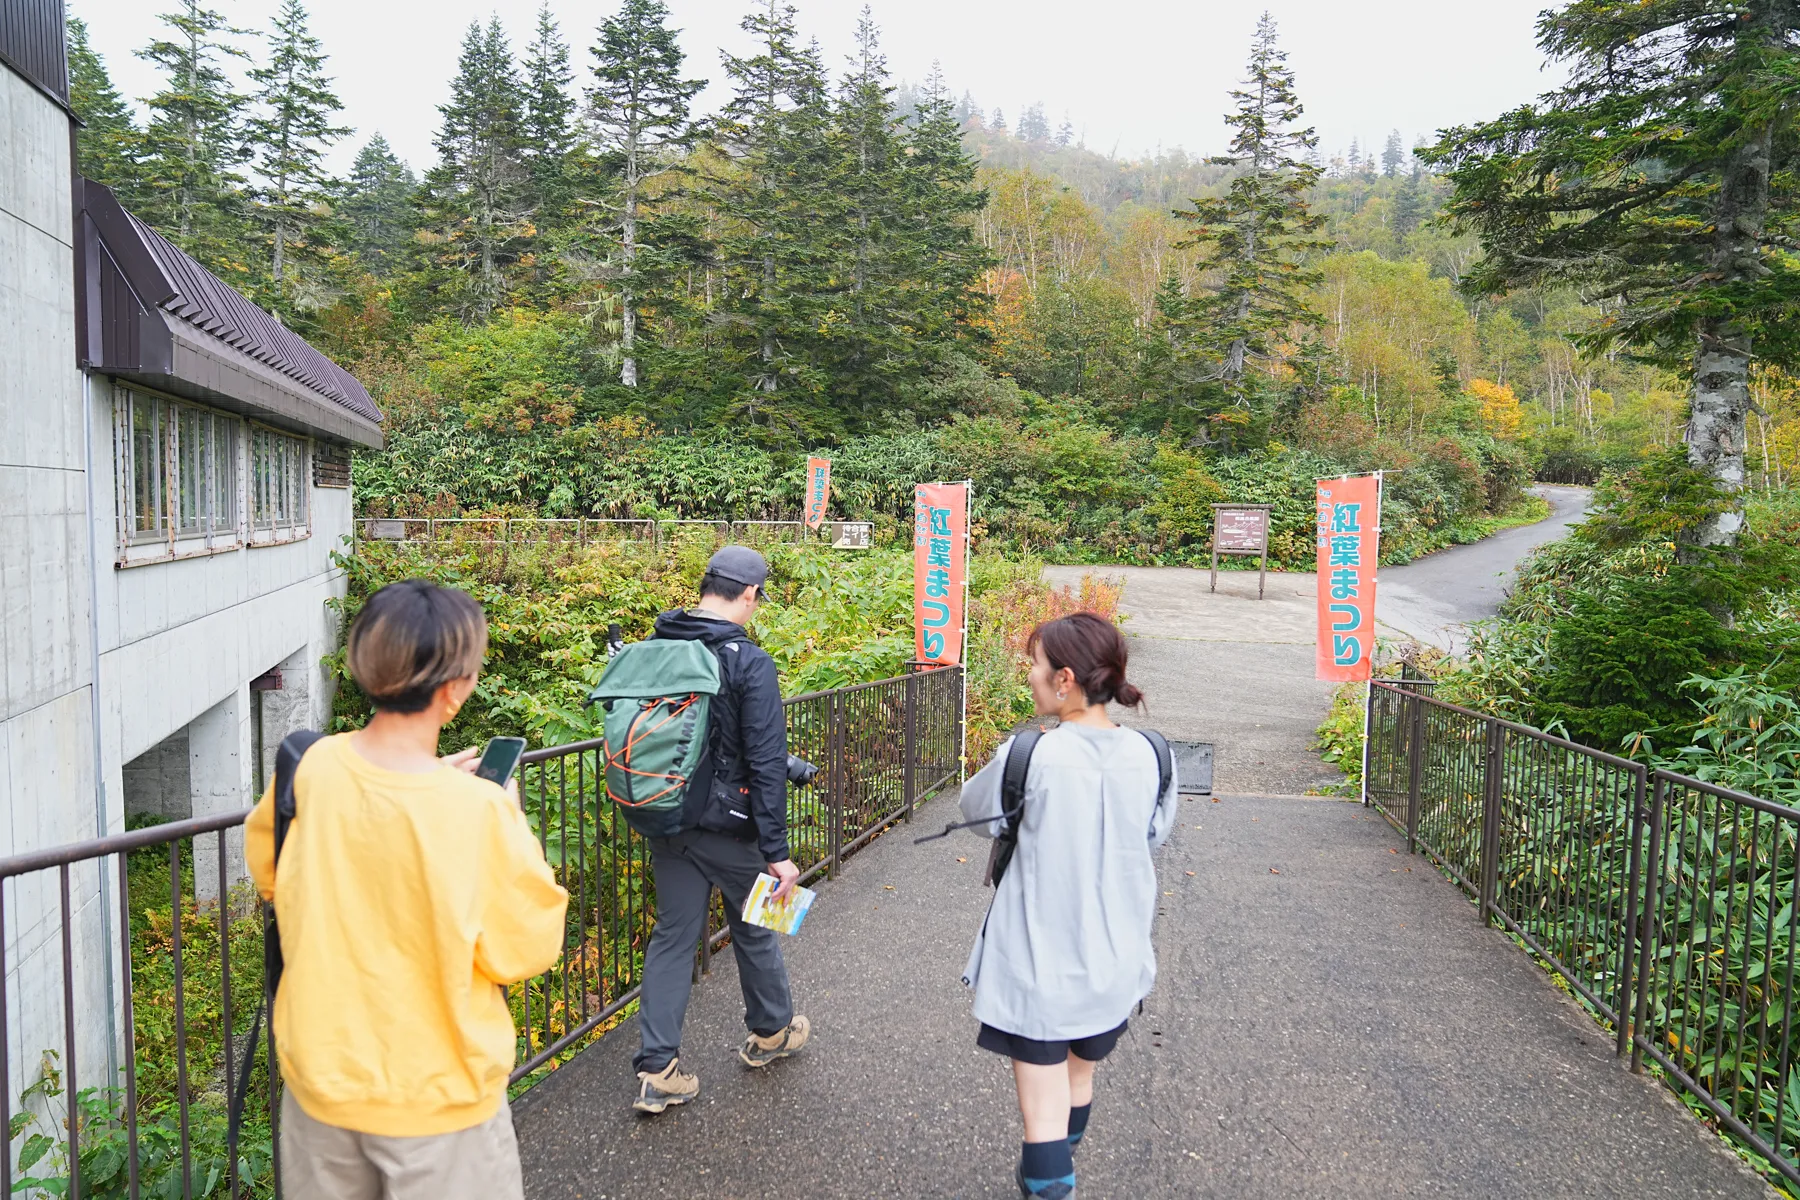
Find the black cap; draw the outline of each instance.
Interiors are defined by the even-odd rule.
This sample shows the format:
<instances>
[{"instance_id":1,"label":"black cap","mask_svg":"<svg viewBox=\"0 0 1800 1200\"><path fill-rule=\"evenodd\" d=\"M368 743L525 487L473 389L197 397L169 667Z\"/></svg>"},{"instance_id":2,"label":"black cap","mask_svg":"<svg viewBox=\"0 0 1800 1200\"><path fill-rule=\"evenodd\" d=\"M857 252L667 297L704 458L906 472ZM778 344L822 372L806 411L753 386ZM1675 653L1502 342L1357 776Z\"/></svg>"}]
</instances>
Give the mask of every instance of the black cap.
<instances>
[{"instance_id":1,"label":"black cap","mask_svg":"<svg viewBox=\"0 0 1800 1200\"><path fill-rule=\"evenodd\" d=\"M731 545L719 550L710 558L706 570L708 575L743 585L756 587L761 595L768 576L767 562L761 554L745 546Z\"/></svg>"}]
</instances>

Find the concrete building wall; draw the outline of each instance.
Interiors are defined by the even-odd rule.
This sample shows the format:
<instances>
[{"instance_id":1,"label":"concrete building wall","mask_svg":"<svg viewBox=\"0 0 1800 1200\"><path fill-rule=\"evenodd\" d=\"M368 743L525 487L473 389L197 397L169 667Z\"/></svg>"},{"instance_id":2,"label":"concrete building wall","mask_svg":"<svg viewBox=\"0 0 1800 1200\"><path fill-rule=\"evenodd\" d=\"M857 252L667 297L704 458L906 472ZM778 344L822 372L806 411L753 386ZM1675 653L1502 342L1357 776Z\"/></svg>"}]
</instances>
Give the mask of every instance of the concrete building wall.
<instances>
[{"instance_id":1,"label":"concrete building wall","mask_svg":"<svg viewBox=\"0 0 1800 1200\"><path fill-rule=\"evenodd\" d=\"M86 522L88 503L82 376L77 367L74 286L71 130L67 114L10 69L0 68L0 643L0 856L91 838L99 831L92 696L91 575ZM118 964L108 936L118 926L106 918L115 894L93 864L70 870L67 912L77 1014L74 1045L69 1044L63 1014L63 896L57 872L44 872L5 884L6 1041L10 1071L0 1082L14 1096L39 1076L44 1051L55 1050L66 1070L72 1049L80 1083L97 1083L112 1055L108 1017Z\"/></svg>"},{"instance_id":2,"label":"concrete building wall","mask_svg":"<svg viewBox=\"0 0 1800 1200\"><path fill-rule=\"evenodd\" d=\"M254 740L255 714L274 715L264 760L287 729L325 724L332 690L319 661L337 644L329 601L345 589L329 558L352 529L348 489L311 489L311 536L298 541L128 568L113 567L118 524L113 440L115 391L105 378L86 379L78 368L69 115L4 65L0 65L0 856L68 844L125 828L128 765L134 806L153 794L165 816L230 811L253 803L252 782L260 773ZM46 1050L76 1061L80 1086L102 1085L121 1048L118 884L110 863L72 866L66 902L54 869L4 883L5 1041L9 1071L0 1083L13 1098L40 1076ZM204 839L196 849L197 887L203 898L218 892L218 842ZM63 1016L65 914L76 1007L73 1045ZM228 881L242 874L241 832L230 834L225 851ZM252 694L249 681L279 666L283 691Z\"/></svg>"}]
</instances>

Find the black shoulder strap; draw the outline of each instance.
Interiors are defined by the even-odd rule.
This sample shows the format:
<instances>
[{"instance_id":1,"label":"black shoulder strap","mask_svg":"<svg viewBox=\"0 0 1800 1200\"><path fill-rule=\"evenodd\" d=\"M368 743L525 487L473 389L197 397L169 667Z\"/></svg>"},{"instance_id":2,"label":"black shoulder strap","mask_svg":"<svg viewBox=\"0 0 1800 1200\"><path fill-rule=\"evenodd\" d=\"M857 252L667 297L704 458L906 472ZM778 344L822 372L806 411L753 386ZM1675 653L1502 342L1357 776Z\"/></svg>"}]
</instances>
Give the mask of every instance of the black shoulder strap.
<instances>
[{"instance_id":1,"label":"black shoulder strap","mask_svg":"<svg viewBox=\"0 0 1800 1200\"><path fill-rule=\"evenodd\" d=\"M1157 794L1158 802L1167 793L1173 779L1173 768L1172 751L1166 738L1155 730L1143 729L1139 731L1150 743L1156 756L1159 770L1159 784Z\"/></svg>"},{"instance_id":2,"label":"black shoulder strap","mask_svg":"<svg viewBox=\"0 0 1800 1200\"><path fill-rule=\"evenodd\" d=\"M1023 808L1030 762L1036 745L1043 735L1043 730L1031 727L1016 734L1010 746L1001 781L1001 809L1008 822L1009 829L1016 834Z\"/></svg>"},{"instance_id":3,"label":"black shoulder strap","mask_svg":"<svg viewBox=\"0 0 1800 1200\"><path fill-rule=\"evenodd\" d=\"M1030 728L1016 734L1010 743L1000 786L1001 811L999 815L1007 821L996 841L1015 838L1023 808L1030 761L1036 745L1044 733L1040 728ZM996 818L991 816L963 822L947 824L942 832L914 838L914 844L945 838L955 831L991 825Z\"/></svg>"},{"instance_id":4,"label":"black shoulder strap","mask_svg":"<svg viewBox=\"0 0 1800 1200\"><path fill-rule=\"evenodd\" d=\"M278 863L289 827L296 814L296 802L294 792L294 781L298 766L306 751L325 735L317 731L301 730L289 734L281 743L276 756L274 783L275 794L274 857Z\"/></svg>"},{"instance_id":5,"label":"black shoulder strap","mask_svg":"<svg viewBox=\"0 0 1800 1200\"><path fill-rule=\"evenodd\" d=\"M228 1154L235 1161L258 1037L266 1013L272 1026L268 1036L273 1044L272 1003L284 966L277 924L271 906L266 912L264 934L264 967L263 994L252 1021L244 1055L228 1105ZM306 751L325 735L317 731L301 730L290 734L282 741L276 756L274 786L274 859L278 863L289 827L296 814L294 782L299 764Z\"/></svg>"}]
</instances>

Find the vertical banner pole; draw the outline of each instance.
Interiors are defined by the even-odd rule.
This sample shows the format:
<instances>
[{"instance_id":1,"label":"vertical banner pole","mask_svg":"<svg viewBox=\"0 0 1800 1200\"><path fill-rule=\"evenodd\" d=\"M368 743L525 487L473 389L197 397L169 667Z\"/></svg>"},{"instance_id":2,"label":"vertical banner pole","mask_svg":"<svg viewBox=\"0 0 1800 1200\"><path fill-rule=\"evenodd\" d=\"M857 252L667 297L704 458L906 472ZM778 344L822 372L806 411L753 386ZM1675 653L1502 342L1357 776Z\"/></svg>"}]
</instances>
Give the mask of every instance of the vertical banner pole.
<instances>
[{"instance_id":1,"label":"vertical banner pole","mask_svg":"<svg viewBox=\"0 0 1800 1200\"><path fill-rule=\"evenodd\" d=\"M961 641L958 659L959 664L960 710L959 733L959 785L967 781L968 673L966 660L968 641L969 578L972 559L972 538L971 533L973 501L972 479L963 481L965 491L963 536L964 546L963 591Z\"/></svg>"}]
</instances>

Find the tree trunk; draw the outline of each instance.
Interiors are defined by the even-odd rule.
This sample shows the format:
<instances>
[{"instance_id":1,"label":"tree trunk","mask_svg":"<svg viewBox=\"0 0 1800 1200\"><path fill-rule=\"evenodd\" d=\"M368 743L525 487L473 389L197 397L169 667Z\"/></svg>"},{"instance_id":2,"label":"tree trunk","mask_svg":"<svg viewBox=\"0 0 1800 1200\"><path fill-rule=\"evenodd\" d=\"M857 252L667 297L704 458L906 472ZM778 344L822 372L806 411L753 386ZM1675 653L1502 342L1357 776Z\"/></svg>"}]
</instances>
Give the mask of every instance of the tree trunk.
<instances>
[{"instance_id":1,"label":"tree trunk","mask_svg":"<svg viewBox=\"0 0 1800 1200\"><path fill-rule=\"evenodd\" d=\"M627 387L636 387L638 382L638 365L634 354L637 320L635 309L635 296L631 284L637 246L637 202L638 180L628 177L621 226L621 256L626 281L621 289L621 344L623 355L621 367L621 384ZM635 151L632 167L628 174L635 177Z\"/></svg>"},{"instance_id":2,"label":"tree trunk","mask_svg":"<svg viewBox=\"0 0 1800 1200\"><path fill-rule=\"evenodd\" d=\"M1709 472L1727 491L1740 495L1744 487L1748 413L1750 406L1749 375L1753 348L1749 334L1726 318L1701 321L1694 363L1694 393L1685 437L1690 465ZM1765 126L1760 135L1749 138L1732 154L1723 171L1715 216L1714 275L1721 282L1753 281L1768 272L1761 260L1761 243L1769 202L1772 130ZM1733 508L1708 520L1696 532L1696 542L1701 546L1733 545L1744 522L1741 499Z\"/></svg>"}]
</instances>

